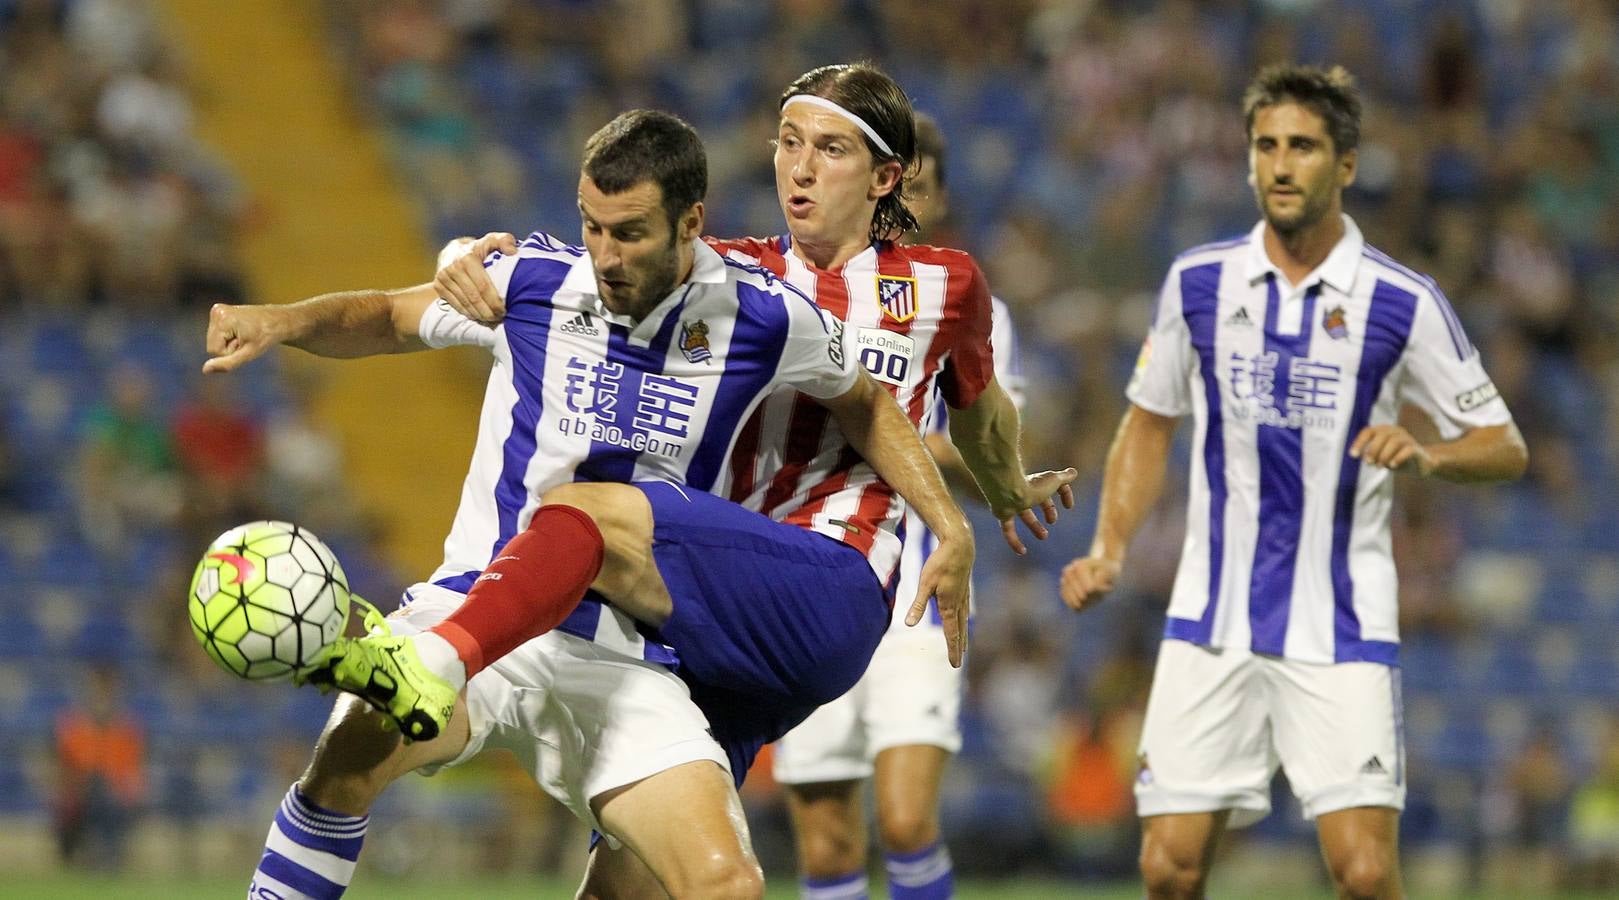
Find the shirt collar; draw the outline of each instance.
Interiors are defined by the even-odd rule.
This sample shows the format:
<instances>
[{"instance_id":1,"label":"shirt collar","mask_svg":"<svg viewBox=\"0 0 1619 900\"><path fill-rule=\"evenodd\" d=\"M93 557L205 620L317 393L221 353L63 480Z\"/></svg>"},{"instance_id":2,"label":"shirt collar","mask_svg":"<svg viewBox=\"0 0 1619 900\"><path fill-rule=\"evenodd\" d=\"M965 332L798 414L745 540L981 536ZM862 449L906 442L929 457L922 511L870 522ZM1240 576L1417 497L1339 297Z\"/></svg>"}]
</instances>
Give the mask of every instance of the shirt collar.
<instances>
[{"instance_id":1,"label":"shirt collar","mask_svg":"<svg viewBox=\"0 0 1619 900\"><path fill-rule=\"evenodd\" d=\"M1364 246L1364 237L1352 218L1345 214L1341 216L1346 231L1324 261L1295 288L1302 288L1319 280L1341 293L1349 294L1354 284ZM1264 249L1263 238L1265 223L1262 219L1250 233L1247 249L1246 276L1251 285L1272 272L1280 276L1280 269L1271 262Z\"/></svg>"}]
</instances>

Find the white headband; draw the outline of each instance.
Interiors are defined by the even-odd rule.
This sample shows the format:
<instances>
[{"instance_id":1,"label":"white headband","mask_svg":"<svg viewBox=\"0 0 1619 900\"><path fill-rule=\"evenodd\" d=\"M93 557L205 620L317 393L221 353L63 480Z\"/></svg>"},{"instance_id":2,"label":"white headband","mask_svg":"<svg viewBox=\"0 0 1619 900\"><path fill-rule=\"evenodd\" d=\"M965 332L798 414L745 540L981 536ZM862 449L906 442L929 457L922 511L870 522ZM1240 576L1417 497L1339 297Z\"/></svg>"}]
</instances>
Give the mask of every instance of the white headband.
<instances>
[{"instance_id":1,"label":"white headband","mask_svg":"<svg viewBox=\"0 0 1619 900\"><path fill-rule=\"evenodd\" d=\"M818 95L806 94L795 94L782 103L782 110L795 103L808 103L834 112L849 120L859 128L885 156L892 157L898 156L870 125L857 115L834 102Z\"/></svg>"}]
</instances>

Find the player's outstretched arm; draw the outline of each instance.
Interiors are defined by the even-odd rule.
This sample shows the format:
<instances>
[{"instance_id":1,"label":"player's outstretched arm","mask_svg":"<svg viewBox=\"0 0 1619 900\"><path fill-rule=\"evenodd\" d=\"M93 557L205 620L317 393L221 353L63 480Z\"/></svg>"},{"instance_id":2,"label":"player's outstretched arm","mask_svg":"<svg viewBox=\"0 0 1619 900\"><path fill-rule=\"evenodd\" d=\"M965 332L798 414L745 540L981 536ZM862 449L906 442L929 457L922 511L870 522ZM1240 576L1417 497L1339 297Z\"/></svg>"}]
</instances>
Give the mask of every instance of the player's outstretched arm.
<instances>
[{"instance_id":1,"label":"player's outstretched arm","mask_svg":"<svg viewBox=\"0 0 1619 900\"><path fill-rule=\"evenodd\" d=\"M975 552L974 537L963 512L955 503L937 467L917 431L891 395L861 369L853 387L840 396L820 401L829 409L852 446L873 466L877 473L913 507L940 542L919 575L918 590L907 616L907 624L919 623L930 597L936 597L952 666L960 667L966 647L970 574Z\"/></svg>"},{"instance_id":2,"label":"player's outstretched arm","mask_svg":"<svg viewBox=\"0 0 1619 900\"><path fill-rule=\"evenodd\" d=\"M975 400L965 408L952 410L950 414L950 435L964 464L977 483L989 507L1002 524L1003 535L1012 549L1020 555L1028 552L1014 525L1020 519L1037 539L1044 540L1048 534L1046 525L1057 522L1059 499L1064 509L1073 507L1072 483L1078 476L1074 468L1026 475L1019 447L1020 423L1017 408L1004 389L993 378Z\"/></svg>"},{"instance_id":3,"label":"player's outstretched arm","mask_svg":"<svg viewBox=\"0 0 1619 900\"><path fill-rule=\"evenodd\" d=\"M1495 482L1515 480L1523 475L1528 463L1528 448L1514 423L1473 428L1451 441L1423 444L1399 424L1368 426L1359 433L1349 449L1349 454L1369 465L1458 482Z\"/></svg>"},{"instance_id":4,"label":"player's outstretched arm","mask_svg":"<svg viewBox=\"0 0 1619 900\"><path fill-rule=\"evenodd\" d=\"M240 305L214 304L210 313L205 345L210 357L202 366L205 373L230 371L258 357L277 344L286 344L323 357L349 358L426 349L418 333L424 311L437 298L431 285L391 291L358 291L326 294L285 305Z\"/></svg>"},{"instance_id":5,"label":"player's outstretched arm","mask_svg":"<svg viewBox=\"0 0 1619 900\"><path fill-rule=\"evenodd\" d=\"M437 296L445 300L455 311L472 320L488 324L498 322L505 314L504 300L482 263L490 254L498 251L509 255L518 252L518 241L513 234L501 232L491 232L478 239L460 238L450 242L440 253L440 266L433 283Z\"/></svg>"},{"instance_id":6,"label":"player's outstretched arm","mask_svg":"<svg viewBox=\"0 0 1619 900\"><path fill-rule=\"evenodd\" d=\"M1096 533L1088 556L1073 560L1063 571L1059 587L1065 604L1079 612L1113 588L1121 569L1129 543L1161 492L1177 418L1159 415L1132 404L1124 415L1107 455Z\"/></svg>"}]
</instances>

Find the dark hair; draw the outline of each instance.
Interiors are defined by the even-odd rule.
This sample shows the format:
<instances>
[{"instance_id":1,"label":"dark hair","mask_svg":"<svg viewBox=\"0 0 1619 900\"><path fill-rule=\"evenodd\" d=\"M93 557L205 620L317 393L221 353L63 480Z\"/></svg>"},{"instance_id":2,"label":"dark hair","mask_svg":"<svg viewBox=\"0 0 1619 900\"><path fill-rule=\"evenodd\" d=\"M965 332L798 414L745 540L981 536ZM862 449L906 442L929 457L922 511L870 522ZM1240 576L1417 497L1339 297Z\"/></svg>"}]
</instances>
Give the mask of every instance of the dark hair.
<instances>
[{"instance_id":1,"label":"dark hair","mask_svg":"<svg viewBox=\"0 0 1619 900\"><path fill-rule=\"evenodd\" d=\"M708 177L705 147L695 129L679 117L658 110L636 109L621 114L591 136L585 144L582 170L604 194L619 194L649 180L661 189L663 206L671 224L675 224L685 211L705 197Z\"/></svg>"},{"instance_id":2,"label":"dark hair","mask_svg":"<svg viewBox=\"0 0 1619 900\"><path fill-rule=\"evenodd\" d=\"M1300 104L1321 117L1334 144L1334 152L1340 154L1357 148L1359 139L1362 104L1359 90L1352 75L1340 65L1328 69L1298 65L1273 65L1261 70L1245 92L1243 102L1246 131L1250 137L1257 112L1261 109L1287 102Z\"/></svg>"},{"instance_id":3,"label":"dark hair","mask_svg":"<svg viewBox=\"0 0 1619 900\"><path fill-rule=\"evenodd\" d=\"M872 241L891 239L904 232L918 229L918 223L902 200L905 177L914 171L917 148L915 118L910 101L892 78L867 62L817 67L795 79L781 94L779 108L793 95L808 94L830 100L862 119L888 144L894 153L885 153L866 136L865 144L878 161L898 161L901 165L901 175L893 190L877 201L870 232Z\"/></svg>"},{"instance_id":4,"label":"dark hair","mask_svg":"<svg viewBox=\"0 0 1619 900\"><path fill-rule=\"evenodd\" d=\"M946 144L942 131L934 118L925 113L917 112L915 116L916 136L916 152L918 164L924 158L931 158L934 162L934 171L936 180L941 188L946 185Z\"/></svg>"}]
</instances>

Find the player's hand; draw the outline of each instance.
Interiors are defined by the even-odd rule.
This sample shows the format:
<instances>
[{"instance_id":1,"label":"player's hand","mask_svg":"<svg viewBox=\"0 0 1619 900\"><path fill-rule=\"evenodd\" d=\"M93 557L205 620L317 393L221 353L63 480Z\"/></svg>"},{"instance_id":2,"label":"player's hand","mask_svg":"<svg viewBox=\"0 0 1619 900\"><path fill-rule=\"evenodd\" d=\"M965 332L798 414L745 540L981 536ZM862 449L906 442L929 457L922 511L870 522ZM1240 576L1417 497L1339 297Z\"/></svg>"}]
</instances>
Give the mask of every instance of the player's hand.
<instances>
[{"instance_id":1,"label":"player's hand","mask_svg":"<svg viewBox=\"0 0 1619 900\"><path fill-rule=\"evenodd\" d=\"M247 305L229 305L216 302L210 310L206 341L206 349L211 358L204 362L203 373L214 373L231 371L254 359L279 342L280 338L275 326L282 312L276 306Z\"/></svg>"},{"instance_id":2,"label":"player's hand","mask_svg":"<svg viewBox=\"0 0 1619 900\"><path fill-rule=\"evenodd\" d=\"M923 618L930 598L936 598L951 666L959 668L962 664L968 641L969 597L970 577L975 550L970 531L965 531L966 538L943 538L924 564L918 580L918 590L906 617L907 626L916 626Z\"/></svg>"},{"instance_id":3,"label":"player's hand","mask_svg":"<svg viewBox=\"0 0 1619 900\"><path fill-rule=\"evenodd\" d=\"M1121 565L1118 561L1096 556L1089 556L1073 560L1063 569L1060 580L1060 592L1065 605L1076 611L1082 611L1113 589L1121 571Z\"/></svg>"},{"instance_id":4,"label":"player's hand","mask_svg":"<svg viewBox=\"0 0 1619 900\"><path fill-rule=\"evenodd\" d=\"M1019 555L1027 554L1027 548L1018 533L1016 522L1020 520L1036 539L1045 540L1048 535L1047 525L1056 523L1059 517L1057 502L1064 508L1072 509L1074 504L1071 484L1077 477L1077 470L1071 467L1060 471L1044 471L1027 476L1024 496L1018 509L994 510L1001 523L1003 536L1013 551Z\"/></svg>"},{"instance_id":5,"label":"player's hand","mask_svg":"<svg viewBox=\"0 0 1619 900\"><path fill-rule=\"evenodd\" d=\"M1349 448L1349 455L1371 465L1386 469L1401 471L1425 477L1431 474L1435 465L1431 454L1404 428L1396 424L1387 424L1364 427Z\"/></svg>"},{"instance_id":6,"label":"player's hand","mask_svg":"<svg viewBox=\"0 0 1619 900\"><path fill-rule=\"evenodd\" d=\"M504 301L485 270L484 261L488 255L497 251L510 255L518 251L518 242L513 234L501 232L491 232L470 243L466 250L444 264L436 274L433 283L439 297L443 299L457 312L471 319L488 324L498 323L505 313Z\"/></svg>"}]
</instances>

